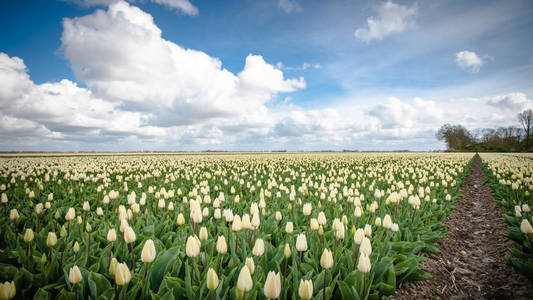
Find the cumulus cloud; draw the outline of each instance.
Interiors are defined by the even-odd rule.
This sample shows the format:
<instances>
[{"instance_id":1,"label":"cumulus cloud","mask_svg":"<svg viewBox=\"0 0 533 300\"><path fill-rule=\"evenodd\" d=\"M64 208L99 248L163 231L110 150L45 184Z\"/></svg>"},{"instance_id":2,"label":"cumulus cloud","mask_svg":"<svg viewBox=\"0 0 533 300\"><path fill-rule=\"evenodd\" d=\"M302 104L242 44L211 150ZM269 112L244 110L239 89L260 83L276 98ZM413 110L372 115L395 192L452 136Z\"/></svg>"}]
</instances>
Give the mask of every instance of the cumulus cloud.
<instances>
[{"instance_id":1,"label":"cumulus cloud","mask_svg":"<svg viewBox=\"0 0 533 300\"><path fill-rule=\"evenodd\" d=\"M151 113L149 120L155 126L169 126L191 124L218 118L246 121L249 117L266 122L267 114L264 105L279 93L292 92L305 87L305 79L285 79L282 71L267 63L261 56L249 54L243 71L236 75L223 68L220 60L197 50L186 49L161 37L161 30L154 24L152 16L125 2L120 2L110 6L107 11L99 10L90 15L78 18L63 20L64 29L61 39L64 52L77 78L86 84L96 96L113 101L121 102L125 109L146 110Z\"/></svg>"},{"instance_id":2,"label":"cumulus cloud","mask_svg":"<svg viewBox=\"0 0 533 300\"><path fill-rule=\"evenodd\" d=\"M198 141L211 138L213 142L222 140L219 135L225 132L242 134L263 130L273 122L266 106L277 94L291 92L304 88L306 84L303 78L285 78L282 71L266 62L262 56L250 54L246 58L244 69L237 75L223 68L220 60L197 50L186 49L161 37L161 30L154 24L152 16L125 2L115 2L106 10L97 10L88 16L63 20L62 50L78 80L88 87L83 88L68 80L37 85L32 82L22 59L0 52L0 103L2 110L3 124L10 124L14 119L31 121L32 127L28 125L23 128L46 128L54 138L75 140L83 136L104 141L106 137L135 138L140 140L171 136L172 142L186 140L185 134L189 132L191 137L198 136ZM210 132L210 134L196 134L197 130Z\"/></svg>"},{"instance_id":3,"label":"cumulus cloud","mask_svg":"<svg viewBox=\"0 0 533 300\"><path fill-rule=\"evenodd\" d=\"M199 12L197 7L192 4L189 0L149 0L155 3L167 6L183 13L189 15L193 16L198 15ZM115 3L122 1L120 0L63 0L65 1L88 7L95 6L108 6ZM128 1L134 2L134 0L130 0Z\"/></svg>"},{"instance_id":4,"label":"cumulus cloud","mask_svg":"<svg viewBox=\"0 0 533 300\"><path fill-rule=\"evenodd\" d=\"M389 35L402 32L411 27L415 24L414 18L417 14L418 10L416 4L410 7L394 3L391 0L383 3L376 9L377 13L377 17L372 16L367 19L367 27L358 28L355 32L355 38L362 41L367 42L374 40L380 40Z\"/></svg>"},{"instance_id":5,"label":"cumulus cloud","mask_svg":"<svg viewBox=\"0 0 533 300\"><path fill-rule=\"evenodd\" d=\"M484 63L484 62L481 57L480 57L474 52L468 51L464 50L466 51L461 51L457 53L456 54L456 62L459 67L465 70L469 71L473 73L478 73L481 67Z\"/></svg>"},{"instance_id":6,"label":"cumulus cloud","mask_svg":"<svg viewBox=\"0 0 533 300\"><path fill-rule=\"evenodd\" d=\"M299 12L302 10L302 9L299 3L295 0L279 0L278 4L280 8L286 12L286 13Z\"/></svg>"},{"instance_id":7,"label":"cumulus cloud","mask_svg":"<svg viewBox=\"0 0 533 300\"><path fill-rule=\"evenodd\" d=\"M524 93L510 93L510 94L494 96L494 97L487 98L487 103L498 108L507 110L520 111L533 108L533 100L528 98Z\"/></svg>"},{"instance_id":8,"label":"cumulus cloud","mask_svg":"<svg viewBox=\"0 0 533 300\"><path fill-rule=\"evenodd\" d=\"M152 16L126 2L112 3L106 10L98 10L86 16L63 20L62 49L79 83L68 80L38 84L32 82L23 59L0 52L0 150L71 150L75 149L118 150L154 149L159 150L203 150L207 149L246 150L285 149L292 150L348 149L377 150L439 148L439 144L434 138L434 133L443 122L460 123L470 128L516 125L516 114L524 109L533 107L533 100L523 92L478 98L464 98L436 101L421 98L405 99L395 97L370 99L362 102L349 98L307 109L295 105L290 95L282 95L306 88L305 78L287 78L282 71L288 68L281 64L271 65L261 55L251 54L244 58L244 68L239 72L233 73L225 69L221 61L198 50L186 49L171 41L163 39L161 30L154 23ZM320 66L305 62L298 70ZM273 101L279 94L284 101Z\"/></svg>"}]
</instances>

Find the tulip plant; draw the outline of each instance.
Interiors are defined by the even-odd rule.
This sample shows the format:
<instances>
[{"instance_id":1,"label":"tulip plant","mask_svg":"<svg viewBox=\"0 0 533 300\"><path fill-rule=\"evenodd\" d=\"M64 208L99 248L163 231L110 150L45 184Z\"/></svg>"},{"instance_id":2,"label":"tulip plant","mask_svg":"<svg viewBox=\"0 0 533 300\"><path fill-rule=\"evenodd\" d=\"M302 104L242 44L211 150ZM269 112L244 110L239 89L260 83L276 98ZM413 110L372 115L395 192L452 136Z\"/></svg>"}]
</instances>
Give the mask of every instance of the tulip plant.
<instances>
[{"instance_id":1,"label":"tulip plant","mask_svg":"<svg viewBox=\"0 0 533 300\"><path fill-rule=\"evenodd\" d=\"M531 154L517 154L511 155L489 153L482 154L483 166L491 186L494 191L495 200L503 207L503 216L508 226L508 231L505 235L515 242L510 251L511 255L509 259L510 264L523 274L528 279L533 282L533 228L531 224L533 223L533 214L530 209L533 205L533 170L533 162Z\"/></svg>"},{"instance_id":2,"label":"tulip plant","mask_svg":"<svg viewBox=\"0 0 533 300\"><path fill-rule=\"evenodd\" d=\"M311 154L131 155L8 157L0 160L0 235L1 239L0 294L1 299L267 299L379 299L393 294L401 282L428 279L429 275L419 267L423 252L437 252L434 242L443 237L442 222L451 210L464 178L468 175L472 154L374 153L317 153ZM518 189L505 185L505 195L513 207L520 206L521 216L515 220L523 230L521 238L524 253L528 253L532 236L530 207L531 167L512 173L510 167L492 162L486 167L506 181L517 184Z\"/></svg>"}]
</instances>

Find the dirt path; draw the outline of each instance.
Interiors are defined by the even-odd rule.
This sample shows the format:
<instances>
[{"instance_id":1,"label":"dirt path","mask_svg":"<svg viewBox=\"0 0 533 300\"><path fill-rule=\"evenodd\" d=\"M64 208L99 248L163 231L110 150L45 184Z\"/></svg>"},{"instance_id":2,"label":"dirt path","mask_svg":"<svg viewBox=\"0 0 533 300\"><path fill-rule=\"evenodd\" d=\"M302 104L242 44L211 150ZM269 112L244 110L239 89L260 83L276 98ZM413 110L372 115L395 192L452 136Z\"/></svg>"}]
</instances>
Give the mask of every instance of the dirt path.
<instances>
[{"instance_id":1,"label":"dirt path","mask_svg":"<svg viewBox=\"0 0 533 300\"><path fill-rule=\"evenodd\" d=\"M432 274L433 279L422 282L407 283L400 286L397 293L392 299L533 299L533 287L529 281L507 264L508 250L513 243L502 235L508 230L500 212L500 208L491 195L492 191L481 168L481 161L477 155L472 166L471 172L466 179L462 188L463 198L455 203L456 207L452 214L445 221L445 229L453 233L435 244L443 253L436 255L427 255L429 261L423 262L423 269Z\"/></svg>"}]
</instances>

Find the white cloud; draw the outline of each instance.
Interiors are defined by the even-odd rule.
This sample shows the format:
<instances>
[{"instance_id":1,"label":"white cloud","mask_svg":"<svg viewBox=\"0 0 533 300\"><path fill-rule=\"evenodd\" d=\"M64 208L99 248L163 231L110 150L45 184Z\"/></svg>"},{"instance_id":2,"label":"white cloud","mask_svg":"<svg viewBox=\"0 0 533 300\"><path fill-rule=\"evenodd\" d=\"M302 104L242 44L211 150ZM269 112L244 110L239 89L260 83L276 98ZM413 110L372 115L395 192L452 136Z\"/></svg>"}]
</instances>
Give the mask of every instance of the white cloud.
<instances>
[{"instance_id":1,"label":"white cloud","mask_svg":"<svg viewBox=\"0 0 533 300\"><path fill-rule=\"evenodd\" d=\"M477 73L480 69L484 62L475 52L468 51L464 50L466 51L461 51L457 53L456 54L456 62L458 66L465 70L467 70L473 73Z\"/></svg>"},{"instance_id":2,"label":"white cloud","mask_svg":"<svg viewBox=\"0 0 533 300\"><path fill-rule=\"evenodd\" d=\"M517 125L516 114L524 109L533 107L531 96L523 93L511 93L472 98L442 98L446 91L440 91L438 101L425 94L423 99L404 95L397 97L378 96L366 99L349 98L307 109L295 105L290 95L280 95L280 101L274 101L277 95L296 91L307 87L304 78L287 78L282 70L288 69L281 63L272 66L262 56L251 54L246 57L243 70L235 74L225 69L221 61L201 51L184 48L161 37L161 31L154 23L152 16L125 2L118 2L84 17L65 19L62 39L62 50L80 84L68 80L39 84L33 82L22 59L0 53L0 150L41 150L46 147L62 150L82 149L113 150L157 149L164 150L203 150L207 149L248 150L284 149L293 150L347 149L378 150L404 149L425 150L443 147L434 137L434 133L444 122L459 123L471 128ZM305 62L294 70L320 68L319 64Z\"/></svg>"},{"instance_id":3,"label":"white cloud","mask_svg":"<svg viewBox=\"0 0 533 300\"><path fill-rule=\"evenodd\" d=\"M188 0L150 0L156 3L166 5L172 8L174 8L186 14L194 16L198 14L198 9Z\"/></svg>"},{"instance_id":4,"label":"white cloud","mask_svg":"<svg viewBox=\"0 0 533 300\"><path fill-rule=\"evenodd\" d=\"M280 8L286 12L287 13L298 12L302 11L302 9L299 3L295 0L279 0L278 4Z\"/></svg>"},{"instance_id":5,"label":"white cloud","mask_svg":"<svg viewBox=\"0 0 533 300\"><path fill-rule=\"evenodd\" d=\"M487 99L487 103L501 109L517 111L521 111L527 109L533 109L533 100L528 98L524 93L510 93L510 94L494 96Z\"/></svg>"},{"instance_id":6,"label":"white cloud","mask_svg":"<svg viewBox=\"0 0 533 300\"><path fill-rule=\"evenodd\" d=\"M402 32L414 25L414 18L417 14L418 10L416 4L410 7L394 3L392 1L388 1L381 4L377 9L378 17L369 17L367 20L367 27L359 28L355 31L355 38L365 42L369 42L372 40L380 40L389 35Z\"/></svg>"},{"instance_id":7,"label":"white cloud","mask_svg":"<svg viewBox=\"0 0 533 300\"><path fill-rule=\"evenodd\" d=\"M189 0L149 0L158 4L167 6L171 8L175 9L188 15L195 16L199 14L198 8L192 4ZM122 1L120 0L65 0L63 1L74 3L83 6L87 7L98 6L108 6L115 3ZM129 0L130 2L134 2L136 0Z\"/></svg>"},{"instance_id":8,"label":"white cloud","mask_svg":"<svg viewBox=\"0 0 533 300\"><path fill-rule=\"evenodd\" d=\"M168 126L198 123L217 118L229 118L233 120L254 118L266 123L266 103L279 93L291 92L305 87L304 78L284 79L282 71L265 62L261 56L250 54L246 59L246 63L242 72L236 75L223 68L220 60L209 56L203 52L184 48L161 37L161 30L154 24L152 16L124 2L120 2L110 6L107 11L99 10L90 15L72 19L65 19L63 23L62 48L77 78L85 83L96 96L114 101L122 102L127 109L145 110L151 113L149 123L160 126ZM235 116L247 116L240 118Z\"/></svg>"}]
</instances>

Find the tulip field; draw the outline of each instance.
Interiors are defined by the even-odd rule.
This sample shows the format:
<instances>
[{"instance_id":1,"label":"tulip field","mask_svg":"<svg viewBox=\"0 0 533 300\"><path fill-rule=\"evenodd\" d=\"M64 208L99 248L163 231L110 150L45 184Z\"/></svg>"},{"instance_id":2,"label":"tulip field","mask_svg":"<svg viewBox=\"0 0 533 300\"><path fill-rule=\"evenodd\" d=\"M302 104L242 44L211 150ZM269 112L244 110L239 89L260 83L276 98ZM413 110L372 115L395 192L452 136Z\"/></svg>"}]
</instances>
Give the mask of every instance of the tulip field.
<instances>
[{"instance_id":1,"label":"tulip field","mask_svg":"<svg viewBox=\"0 0 533 300\"><path fill-rule=\"evenodd\" d=\"M492 187L495 192L495 199L504 207L503 216L509 227L506 236L515 242L513 247L510 249L511 255L508 262L526 277L532 280L533 268L533 228L531 224L533 221L533 215L530 208L533 204L533 199L529 192L533 190L533 157L526 154L520 155L484 154L481 156L485 162L484 167Z\"/></svg>"},{"instance_id":2,"label":"tulip field","mask_svg":"<svg viewBox=\"0 0 533 300\"><path fill-rule=\"evenodd\" d=\"M401 282L430 279L430 275L420 268L423 252L438 253L433 243L447 234L442 223L452 210L462 183L470 168L472 154L420 153L318 153L240 154L129 155L10 157L0 158L0 299L329 299L380 299L393 294ZM531 269L531 235L520 234L520 222L531 219L528 204L533 159L513 156L504 161L488 156L486 166L500 181L502 197L507 201L510 237L517 240L515 264ZM527 159L527 168L516 168L516 164L523 165ZM514 215L515 207L519 207L521 215Z\"/></svg>"}]
</instances>

